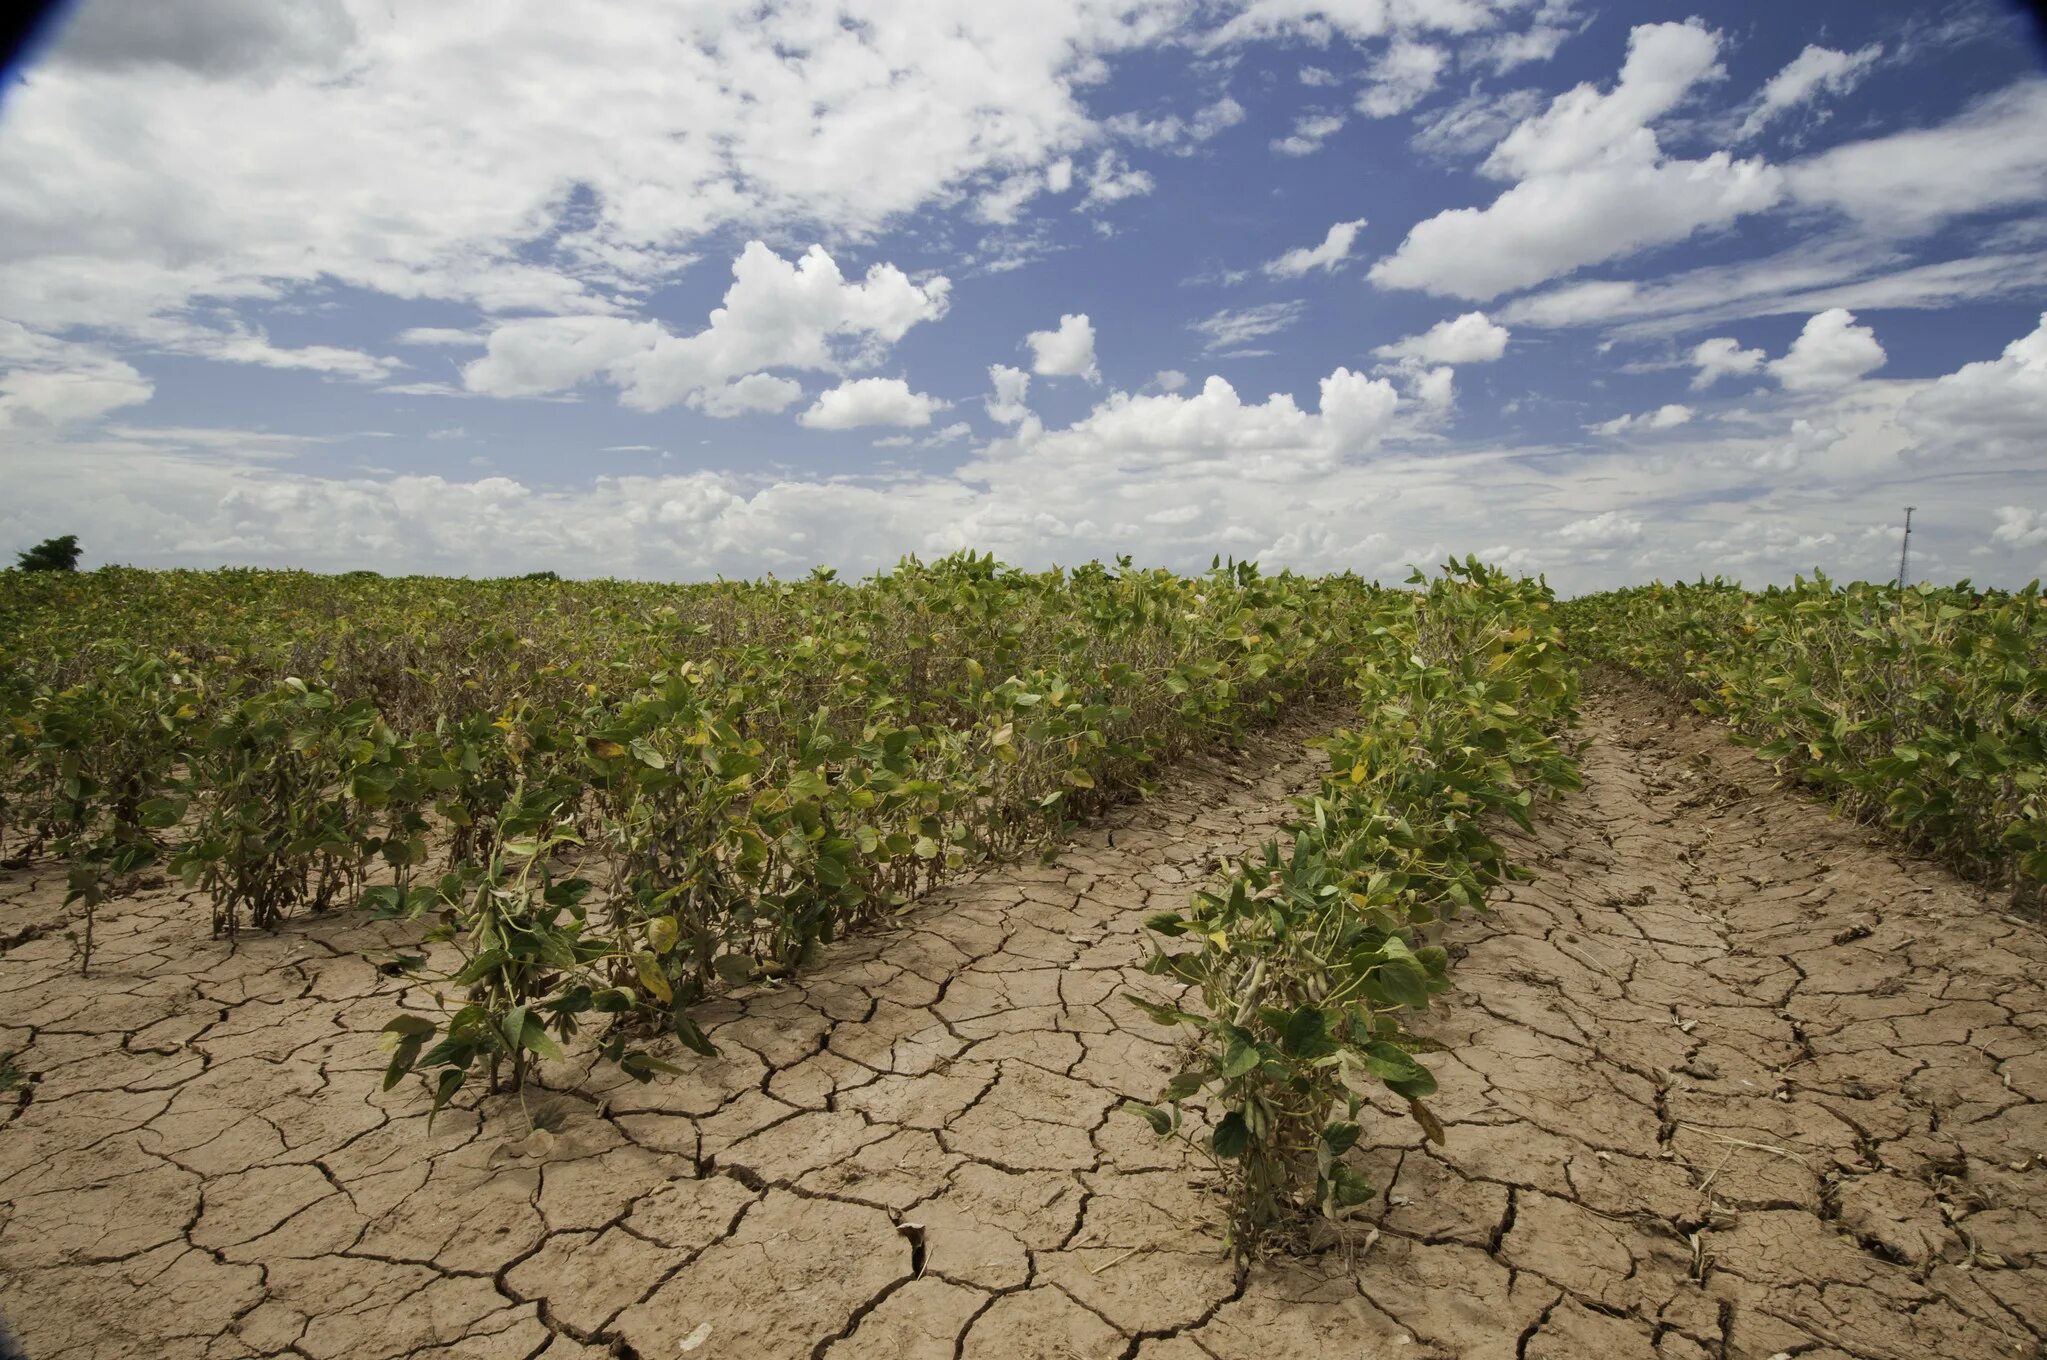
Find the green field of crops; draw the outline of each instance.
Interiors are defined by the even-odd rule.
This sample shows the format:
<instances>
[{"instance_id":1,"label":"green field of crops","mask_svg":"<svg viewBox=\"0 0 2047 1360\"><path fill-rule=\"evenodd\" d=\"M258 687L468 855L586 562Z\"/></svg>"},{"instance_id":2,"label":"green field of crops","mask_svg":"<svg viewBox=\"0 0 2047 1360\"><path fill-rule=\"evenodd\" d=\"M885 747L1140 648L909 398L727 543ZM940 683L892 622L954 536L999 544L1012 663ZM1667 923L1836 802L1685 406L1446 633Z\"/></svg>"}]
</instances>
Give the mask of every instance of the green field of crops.
<instances>
[{"instance_id":1,"label":"green field of crops","mask_svg":"<svg viewBox=\"0 0 2047 1360\"><path fill-rule=\"evenodd\" d=\"M686 585L220 572L8 573L0 583L0 857L64 865L90 969L93 913L147 869L173 874L211 906L191 927L225 940L318 912L362 911L417 924L418 947L383 964L410 984L385 1031L386 1087L420 1079L437 1111L469 1092L518 1088L533 1066L586 1044L641 1082L678 1069L661 1036L712 1054L691 1008L724 990L788 977L836 940L887 919L948 875L1038 852L1190 751L1233 742L1290 710L1315 713L1328 768L1281 836L1151 920L1153 974L1189 986L1182 1006L1128 998L1184 1040L1185 1069L1133 1111L1161 1134L1195 1138L1222 1169L1232 1242L1248 1252L1306 1206L1338 1219L1372 1191L1349 1160L1368 1096L1388 1090L1440 1141L1414 1018L1451 984L1440 929L1515 874L1490 832L1541 815L1539 795L1577 785L1569 730L1587 657L1632 669L1726 719L1779 768L2022 898L2047 879L2042 793L2047 617L2038 594L1806 584L1752 594L1726 584L1645 587L1556 604L1548 587L1463 561L1394 589L1347 576L1305 578L1229 563L1194 578L1118 564L1028 574L967 553L874 576Z\"/></svg>"},{"instance_id":2,"label":"green field of crops","mask_svg":"<svg viewBox=\"0 0 2047 1360\"><path fill-rule=\"evenodd\" d=\"M2037 582L2019 591L1833 583L1823 577L1753 593L1723 582L1648 586L1573 600L1563 611L1578 650L1635 671L1728 723L1761 757L1857 814L1885 824L1912 845L2034 904L2047 886L2047 607Z\"/></svg>"}]
</instances>

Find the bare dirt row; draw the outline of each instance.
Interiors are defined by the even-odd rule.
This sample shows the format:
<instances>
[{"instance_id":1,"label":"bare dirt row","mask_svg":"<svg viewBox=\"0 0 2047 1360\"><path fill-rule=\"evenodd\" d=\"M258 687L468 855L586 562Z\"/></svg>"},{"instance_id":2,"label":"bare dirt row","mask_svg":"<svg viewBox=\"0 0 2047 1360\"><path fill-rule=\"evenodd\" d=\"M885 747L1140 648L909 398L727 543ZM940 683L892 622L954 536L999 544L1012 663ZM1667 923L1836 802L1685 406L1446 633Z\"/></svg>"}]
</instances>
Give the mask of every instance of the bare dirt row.
<instances>
[{"instance_id":1,"label":"bare dirt row","mask_svg":"<svg viewBox=\"0 0 2047 1360\"><path fill-rule=\"evenodd\" d=\"M1361 1154L1382 1194L1329 1251L1237 1272L1222 1253L1208 1168L1115 1106L1152 1095L1175 1064L1170 1036L1116 997L1158 986L1141 973L1143 916L1181 903L1217 862L1271 835L1320 766L1301 741L1334 715L1311 715L1232 754L1192 765L1040 866L1006 866L925 899L893 929L847 944L795 985L734 996L699 1012L722 1054L646 1087L566 1064L525 1096L427 1118L419 1090L378 1093L375 1035L401 996L364 955L404 932L345 919L306 921L228 949L204 939L205 907L164 889L122 902L101 925L94 977L78 979L73 942L49 924L62 889L46 869L0 877L0 938L27 935L0 959L0 1051L22 1075L0 1128L0 1310L36 1360L99 1357L1141 1357L1894 1357L2039 1356L2047 1308L2047 939L1939 871L1895 856L1764 779L1754 760L1620 681L1587 702L1586 791L1555 804L1514 850L1540 877L1503 893L1494 917L1457 926L1460 987L1432 1022L1447 1146L1429 1147L1403 1115L1371 1120Z\"/></svg>"}]
</instances>

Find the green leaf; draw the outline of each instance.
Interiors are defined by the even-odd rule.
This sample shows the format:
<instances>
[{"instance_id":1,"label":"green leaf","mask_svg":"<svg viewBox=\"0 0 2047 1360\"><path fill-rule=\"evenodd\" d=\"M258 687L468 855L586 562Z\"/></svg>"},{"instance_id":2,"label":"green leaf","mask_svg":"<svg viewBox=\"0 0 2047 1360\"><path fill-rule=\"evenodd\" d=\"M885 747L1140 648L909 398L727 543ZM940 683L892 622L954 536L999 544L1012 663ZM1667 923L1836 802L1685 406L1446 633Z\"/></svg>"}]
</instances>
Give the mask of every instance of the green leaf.
<instances>
[{"instance_id":1,"label":"green leaf","mask_svg":"<svg viewBox=\"0 0 2047 1360\"><path fill-rule=\"evenodd\" d=\"M678 1008L671 1016L674 1031L680 1041L687 1047L704 1056L717 1056L718 1050L710 1039L694 1021Z\"/></svg>"},{"instance_id":2,"label":"green leaf","mask_svg":"<svg viewBox=\"0 0 2047 1360\"><path fill-rule=\"evenodd\" d=\"M1233 1160L1241 1157L1249 1144L1249 1130L1243 1115L1236 1111L1231 1111L1218 1123L1211 1136L1210 1146L1215 1155L1226 1160Z\"/></svg>"},{"instance_id":3,"label":"green leaf","mask_svg":"<svg viewBox=\"0 0 2047 1360\"><path fill-rule=\"evenodd\" d=\"M1172 1131L1174 1121L1172 1116L1164 1109L1132 1100L1125 1100L1121 1107L1143 1117L1157 1135L1164 1136Z\"/></svg>"},{"instance_id":4,"label":"green leaf","mask_svg":"<svg viewBox=\"0 0 2047 1360\"><path fill-rule=\"evenodd\" d=\"M1262 1060L1262 1052L1254 1037L1242 1028L1232 1025L1226 1027L1227 1039L1220 1070L1222 1078L1229 1080L1244 1076L1257 1069Z\"/></svg>"}]
</instances>

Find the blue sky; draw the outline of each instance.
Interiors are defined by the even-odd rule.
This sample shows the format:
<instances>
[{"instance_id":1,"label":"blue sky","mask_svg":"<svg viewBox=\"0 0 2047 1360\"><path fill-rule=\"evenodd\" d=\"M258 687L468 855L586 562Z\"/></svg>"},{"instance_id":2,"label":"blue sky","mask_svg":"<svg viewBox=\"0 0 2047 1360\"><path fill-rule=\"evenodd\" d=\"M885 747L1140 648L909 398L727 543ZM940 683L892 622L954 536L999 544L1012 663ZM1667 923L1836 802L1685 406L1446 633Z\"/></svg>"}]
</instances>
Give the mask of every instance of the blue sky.
<instances>
[{"instance_id":1,"label":"blue sky","mask_svg":"<svg viewBox=\"0 0 2047 1360\"><path fill-rule=\"evenodd\" d=\"M1915 562L1927 576L2020 584L2047 566L2047 90L2032 24L1999 3L1599 6L1584 0L1063 0L1028 6L888 3L520 5L179 0L146 10L92 0L65 15L0 95L0 548L76 531L92 562L671 577L868 569L970 546L1031 567L1119 554L1189 568L1217 553L1382 576L1472 550L1578 590L1661 576L1890 575L1901 506L1915 504Z\"/></svg>"}]
</instances>

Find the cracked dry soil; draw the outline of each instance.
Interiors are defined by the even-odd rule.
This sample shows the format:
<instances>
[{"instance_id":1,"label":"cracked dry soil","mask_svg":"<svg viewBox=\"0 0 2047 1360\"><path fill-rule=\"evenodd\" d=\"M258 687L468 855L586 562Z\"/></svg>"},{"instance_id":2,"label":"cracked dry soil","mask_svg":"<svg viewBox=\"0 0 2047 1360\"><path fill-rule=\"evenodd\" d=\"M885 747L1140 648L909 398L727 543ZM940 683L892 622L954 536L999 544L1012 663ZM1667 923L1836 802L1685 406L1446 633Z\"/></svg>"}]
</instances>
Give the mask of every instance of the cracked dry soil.
<instances>
[{"instance_id":1,"label":"cracked dry soil","mask_svg":"<svg viewBox=\"0 0 2047 1360\"><path fill-rule=\"evenodd\" d=\"M401 940L396 926L314 919L228 949L203 938L201 904L159 889L105 911L94 978L82 981L60 929L17 944L0 962L6 1050L26 1074L0 1133L0 1308L36 1360L64 1357L1003 1357L1470 1357L1899 1357L2037 1357L2047 1325L2047 940L1967 886L1782 791L1716 731L1611 677L1586 701L1585 791L1558 802L1512 849L1540 878L1500 894L1496 915L1456 926L1460 986L1431 1020L1448 1146L1432 1148L1389 1105L1360 1152L1381 1191L1345 1247L1236 1274L1224 1258L1205 1166L1114 1106L1152 1093L1174 1066L1170 1037L1114 997L1147 988L1140 921L1271 832L1316 773L1313 714L1224 759L1196 762L1068 847L1050 867L1003 867L929 897L892 930L847 943L796 986L738 994L701 1009L723 1055L649 1087L559 1064L543 1090L426 1120L418 1089L379 1093L374 1035L398 997L360 951ZM0 925L9 936L54 915L59 881L43 870L0 878Z\"/></svg>"}]
</instances>

